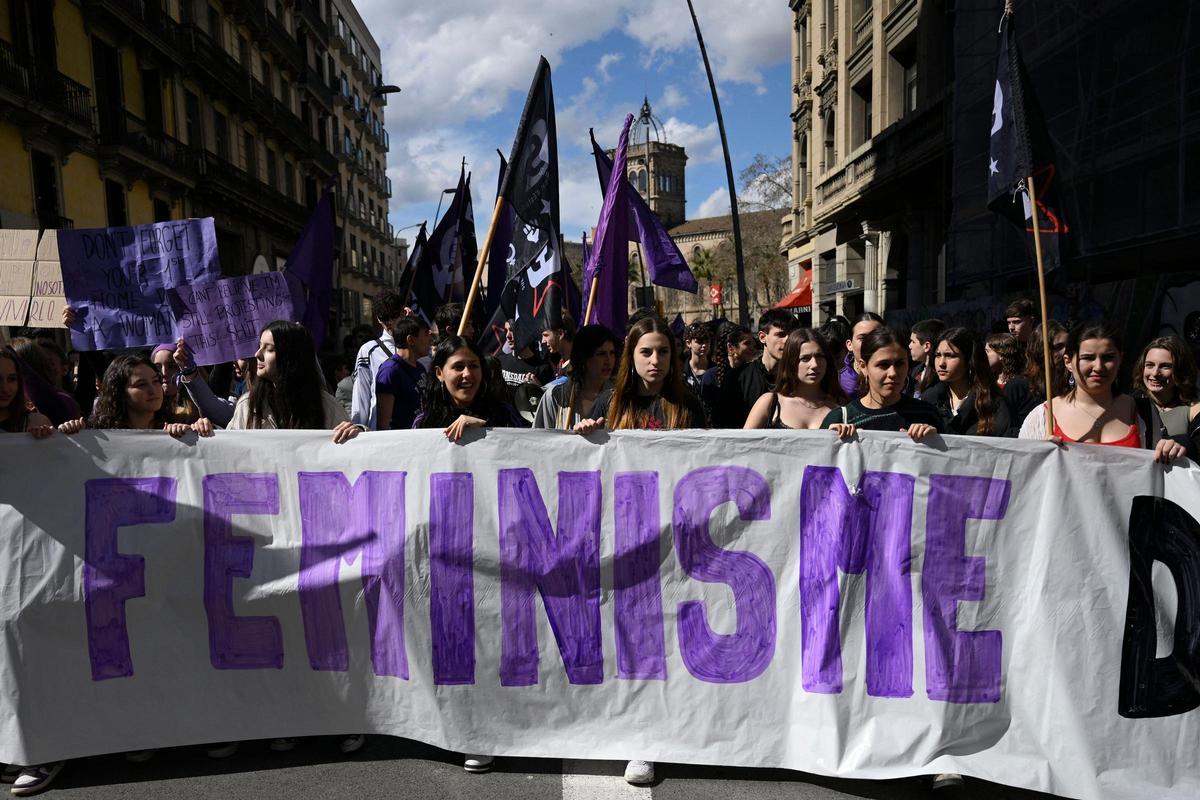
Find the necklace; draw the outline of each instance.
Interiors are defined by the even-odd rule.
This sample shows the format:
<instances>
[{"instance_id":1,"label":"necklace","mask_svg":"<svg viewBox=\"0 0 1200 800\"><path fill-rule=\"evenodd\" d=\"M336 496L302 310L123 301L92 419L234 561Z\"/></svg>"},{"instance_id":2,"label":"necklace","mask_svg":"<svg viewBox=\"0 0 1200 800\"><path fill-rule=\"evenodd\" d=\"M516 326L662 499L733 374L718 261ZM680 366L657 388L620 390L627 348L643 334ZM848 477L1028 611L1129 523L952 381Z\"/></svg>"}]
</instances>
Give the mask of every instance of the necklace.
<instances>
[{"instance_id":1,"label":"necklace","mask_svg":"<svg viewBox=\"0 0 1200 800\"><path fill-rule=\"evenodd\" d=\"M826 403L822 402L814 402L799 396L793 396L793 397L788 398L797 402L808 409L817 410L824 408Z\"/></svg>"}]
</instances>

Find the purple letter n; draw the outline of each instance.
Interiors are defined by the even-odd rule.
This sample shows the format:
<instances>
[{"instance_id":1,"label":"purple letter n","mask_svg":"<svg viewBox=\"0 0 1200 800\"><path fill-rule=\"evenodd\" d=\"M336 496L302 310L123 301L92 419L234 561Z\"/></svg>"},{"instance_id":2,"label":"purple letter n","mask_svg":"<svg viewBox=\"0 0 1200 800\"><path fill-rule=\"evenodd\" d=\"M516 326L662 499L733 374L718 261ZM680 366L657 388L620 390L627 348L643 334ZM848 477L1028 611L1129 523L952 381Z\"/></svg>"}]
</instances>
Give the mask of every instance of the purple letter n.
<instances>
[{"instance_id":1,"label":"purple letter n","mask_svg":"<svg viewBox=\"0 0 1200 800\"><path fill-rule=\"evenodd\" d=\"M1004 518L1012 485L1007 481L979 477L932 475L927 509L926 548L922 578L927 692L930 699L958 703L999 702L1001 686L1002 636L999 630L957 631L957 604L959 600L982 601L985 587L985 562L982 557L964 557L966 522L970 519L997 520Z\"/></svg>"},{"instance_id":2,"label":"purple letter n","mask_svg":"<svg viewBox=\"0 0 1200 800\"><path fill-rule=\"evenodd\" d=\"M501 469L498 478L500 534L502 631L500 677L503 686L536 685L539 659L535 612L534 589L539 591L570 682L574 684L597 684L603 682L603 658L601 632L599 549L601 502L600 472L559 473L558 536L556 540L536 480L529 469Z\"/></svg>"},{"instance_id":3,"label":"purple letter n","mask_svg":"<svg viewBox=\"0 0 1200 800\"><path fill-rule=\"evenodd\" d=\"M233 578L249 578L253 569L254 543L250 537L233 537L232 517L236 514L275 515L279 510L278 481L274 474L223 473L206 476L203 480L205 561L204 566L204 601L209 627L210 660L216 669L283 668L282 630L278 620L272 616L237 617L233 609Z\"/></svg>"},{"instance_id":4,"label":"purple letter n","mask_svg":"<svg viewBox=\"0 0 1200 800\"><path fill-rule=\"evenodd\" d=\"M408 679L403 622L405 521L405 472L364 471L352 488L342 472L302 472L298 473L302 536L299 594L309 661L314 670L347 671L349 659L339 581L341 560L349 564L361 557L360 571L371 636L371 654L374 674Z\"/></svg>"},{"instance_id":5,"label":"purple letter n","mask_svg":"<svg viewBox=\"0 0 1200 800\"><path fill-rule=\"evenodd\" d=\"M142 524L167 523L175 519L176 481L170 477L125 479L119 478L88 480L85 489L85 539L84 594L92 677L95 681L134 675L125 614L125 601L144 596L144 557L125 555L118 552L118 531L120 527Z\"/></svg>"},{"instance_id":6,"label":"purple letter n","mask_svg":"<svg viewBox=\"0 0 1200 800\"><path fill-rule=\"evenodd\" d=\"M809 466L805 471L801 490L800 555L800 587L802 630L802 683L808 692L839 694L843 687L840 630L838 616L840 603L839 570L851 574L867 573L865 612L866 638L866 687L869 695L881 697L910 697L912 693L912 650L911 521L914 481L913 476L884 472L864 472L858 490L852 495L837 468Z\"/></svg>"}]
</instances>

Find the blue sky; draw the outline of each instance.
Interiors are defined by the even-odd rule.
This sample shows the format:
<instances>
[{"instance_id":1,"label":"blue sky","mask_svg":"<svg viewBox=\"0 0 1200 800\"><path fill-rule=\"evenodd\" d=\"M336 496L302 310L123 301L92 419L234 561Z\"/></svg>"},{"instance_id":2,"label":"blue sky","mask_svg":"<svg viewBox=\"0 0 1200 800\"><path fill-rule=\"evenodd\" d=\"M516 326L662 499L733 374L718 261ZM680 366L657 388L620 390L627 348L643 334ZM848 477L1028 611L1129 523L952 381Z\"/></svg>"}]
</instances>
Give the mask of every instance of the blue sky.
<instances>
[{"instance_id":1,"label":"blue sky","mask_svg":"<svg viewBox=\"0 0 1200 800\"><path fill-rule=\"evenodd\" d=\"M394 184L389 219L398 230L427 218L432 226L440 190L455 186L460 160L465 156L473 177L476 222L482 239L494 198L498 147L507 155L539 54L552 64L559 139L561 213L564 235L573 240L596 224L602 200L587 142L588 127L594 127L601 145L614 147L625 113L636 113L646 95L665 128L665 140L687 147L687 212L689 218L728 213L724 171L711 99L684 0L617 0L604 6L583 0L453 0L444 4L399 5L393 0L357 0L357 7L383 51L384 81L402 86L403 93L390 96L385 115L391 143L387 170ZM738 3L696 0L696 7L717 76L735 174L759 152L779 157L790 153L790 12L786 0L746 0ZM411 240L415 227L399 233Z\"/></svg>"}]
</instances>

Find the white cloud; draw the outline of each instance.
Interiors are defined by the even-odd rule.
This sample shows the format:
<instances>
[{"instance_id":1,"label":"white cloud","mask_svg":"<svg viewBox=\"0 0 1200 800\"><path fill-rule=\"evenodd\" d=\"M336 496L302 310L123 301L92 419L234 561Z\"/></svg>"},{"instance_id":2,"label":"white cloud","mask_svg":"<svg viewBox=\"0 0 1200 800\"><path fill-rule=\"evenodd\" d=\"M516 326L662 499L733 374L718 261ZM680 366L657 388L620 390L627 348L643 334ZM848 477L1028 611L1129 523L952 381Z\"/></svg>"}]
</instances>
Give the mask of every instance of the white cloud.
<instances>
[{"instance_id":1,"label":"white cloud","mask_svg":"<svg viewBox=\"0 0 1200 800\"><path fill-rule=\"evenodd\" d=\"M602 78L606 82L610 81L611 77L608 71L610 67L622 60L623 55L619 53L604 53L601 57L596 67L596 71Z\"/></svg>"},{"instance_id":2,"label":"white cloud","mask_svg":"<svg viewBox=\"0 0 1200 800\"><path fill-rule=\"evenodd\" d=\"M701 219L729 215L730 209L728 189L724 187L719 187L712 192L696 209L689 217L695 219Z\"/></svg>"},{"instance_id":3,"label":"white cloud","mask_svg":"<svg viewBox=\"0 0 1200 800\"><path fill-rule=\"evenodd\" d=\"M669 143L683 146L687 152L689 163L703 163L720 159L722 155L718 127L715 121L703 126L684 121L672 116L663 122L663 138Z\"/></svg>"},{"instance_id":4,"label":"white cloud","mask_svg":"<svg viewBox=\"0 0 1200 800\"><path fill-rule=\"evenodd\" d=\"M669 84L664 88L662 97L659 99L658 107L667 111L675 111L687 106L689 102L685 94L675 84Z\"/></svg>"}]
</instances>

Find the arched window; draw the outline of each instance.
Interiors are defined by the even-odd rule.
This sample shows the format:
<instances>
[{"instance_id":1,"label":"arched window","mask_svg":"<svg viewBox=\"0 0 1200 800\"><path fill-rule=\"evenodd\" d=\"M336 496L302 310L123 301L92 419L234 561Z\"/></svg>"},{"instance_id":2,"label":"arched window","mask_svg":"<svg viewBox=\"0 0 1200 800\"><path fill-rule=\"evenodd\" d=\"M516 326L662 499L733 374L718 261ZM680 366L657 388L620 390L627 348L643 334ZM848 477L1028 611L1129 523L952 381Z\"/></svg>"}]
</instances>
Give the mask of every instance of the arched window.
<instances>
[{"instance_id":1,"label":"arched window","mask_svg":"<svg viewBox=\"0 0 1200 800\"><path fill-rule=\"evenodd\" d=\"M636 172L636 186L639 193L645 195L647 191L647 173L643 169Z\"/></svg>"}]
</instances>

